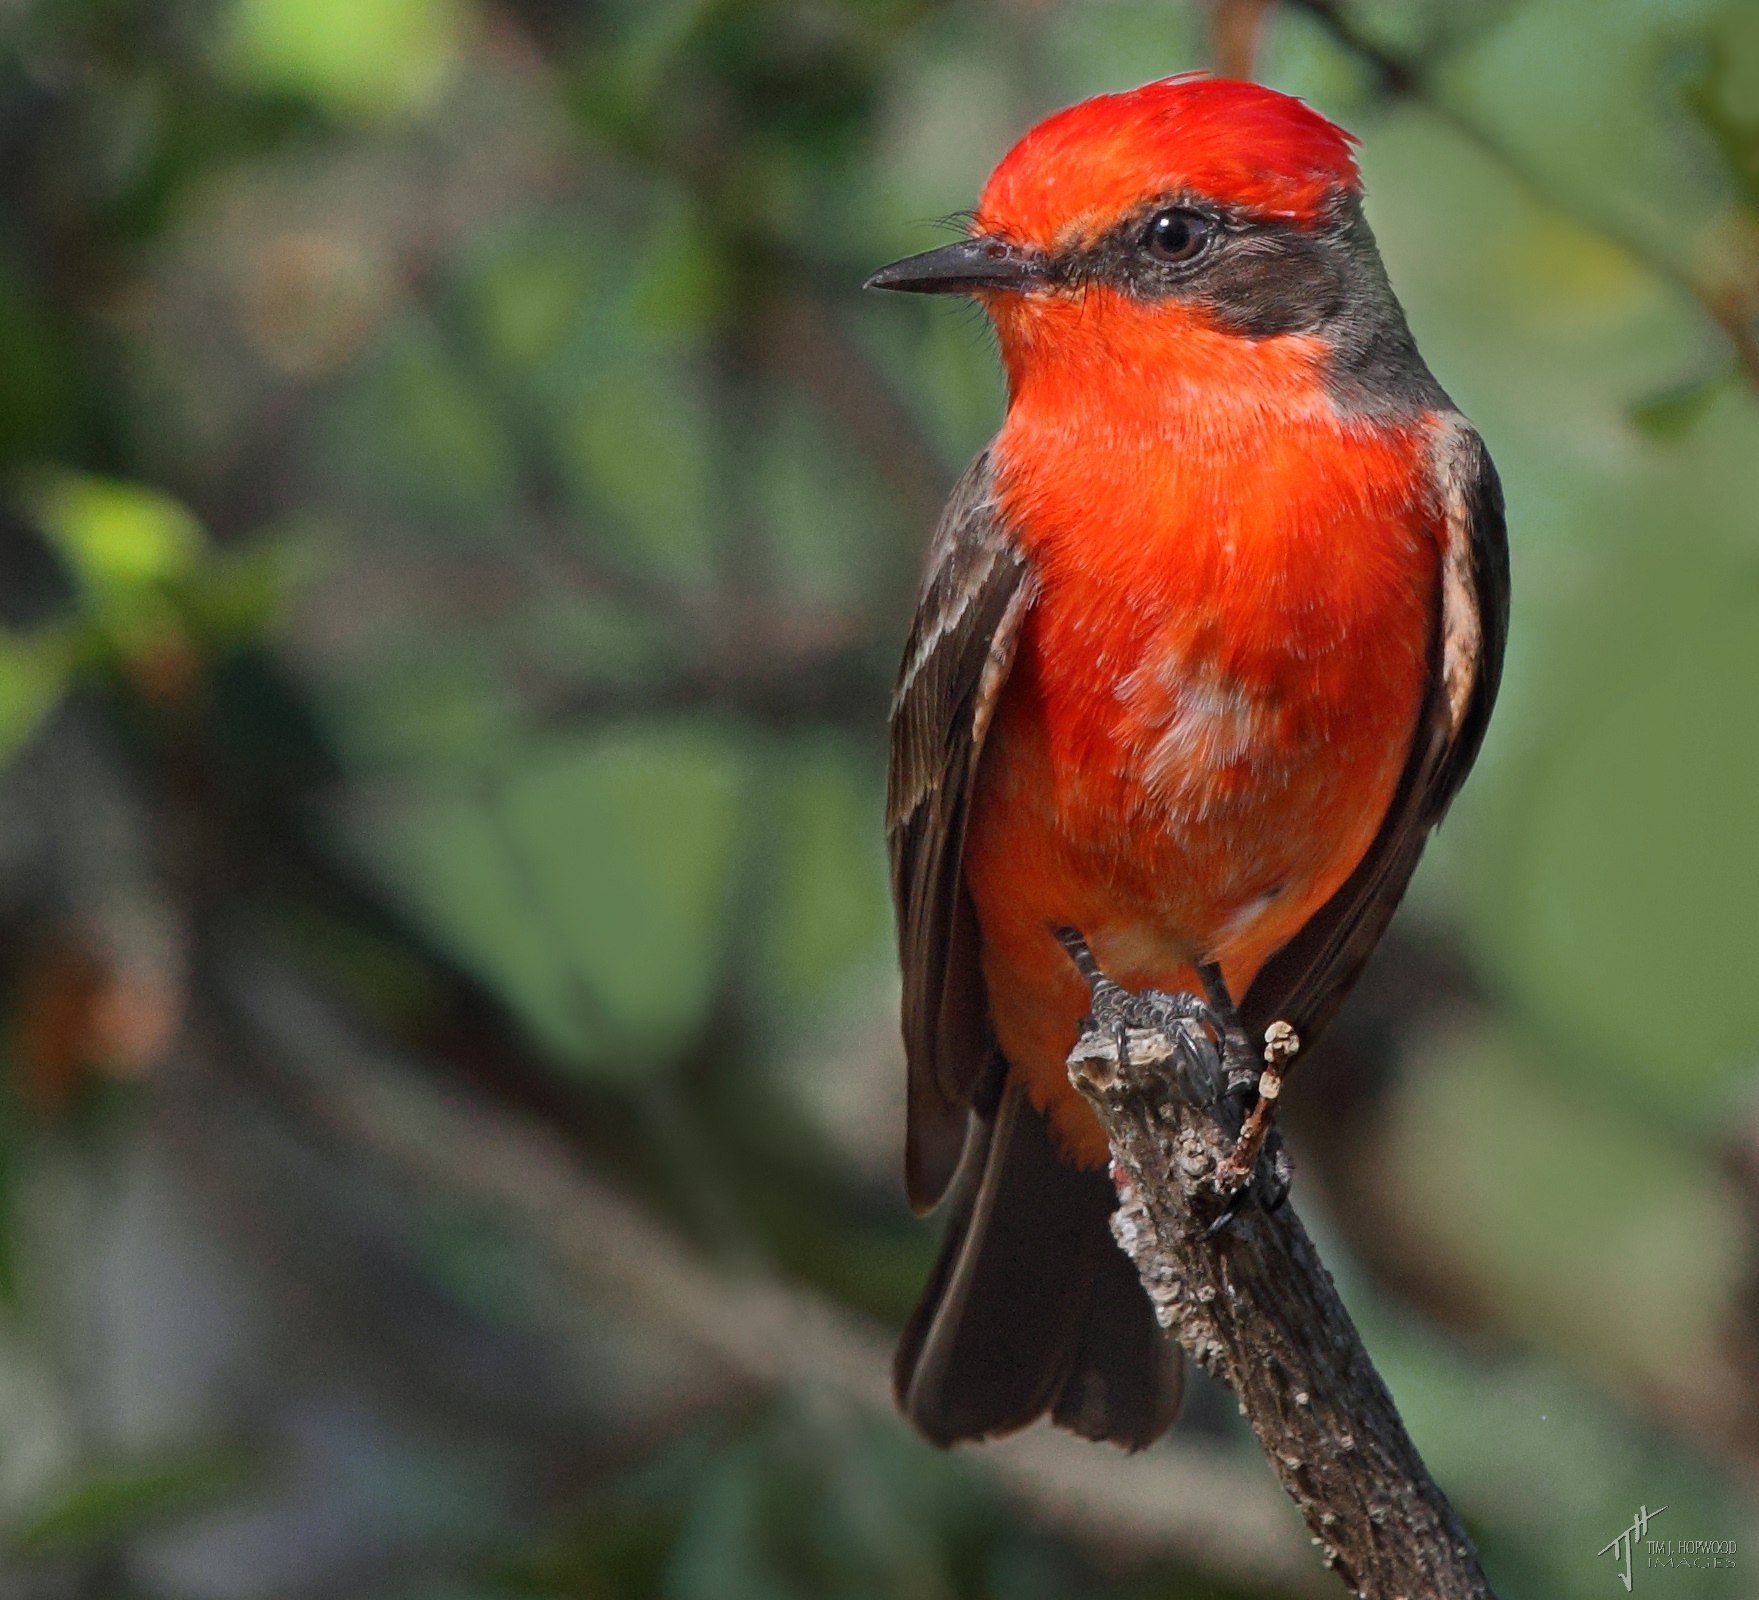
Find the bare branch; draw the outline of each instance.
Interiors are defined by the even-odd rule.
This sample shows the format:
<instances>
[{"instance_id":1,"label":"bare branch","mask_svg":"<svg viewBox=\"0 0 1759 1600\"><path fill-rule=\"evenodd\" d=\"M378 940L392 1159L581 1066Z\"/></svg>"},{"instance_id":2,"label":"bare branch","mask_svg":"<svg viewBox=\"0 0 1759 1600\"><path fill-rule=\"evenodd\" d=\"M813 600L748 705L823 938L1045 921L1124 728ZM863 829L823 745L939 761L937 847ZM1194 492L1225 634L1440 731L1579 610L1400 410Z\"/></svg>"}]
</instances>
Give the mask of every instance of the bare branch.
<instances>
[{"instance_id":1,"label":"bare branch","mask_svg":"<svg viewBox=\"0 0 1759 1600\"><path fill-rule=\"evenodd\" d=\"M1276 0L1208 0L1208 26L1211 54L1222 76L1241 79L1253 79L1265 21Z\"/></svg>"},{"instance_id":2,"label":"bare branch","mask_svg":"<svg viewBox=\"0 0 1759 1600\"><path fill-rule=\"evenodd\" d=\"M1362 1600L1494 1600L1478 1560L1453 1510L1428 1473L1294 1209L1247 1210L1214 1239L1208 1230L1219 1209L1216 1180L1236 1141L1176 1085L1192 1060L1208 1053L1199 1075L1220 1081L1215 1046L1195 1023L1173 1022L1162 1028L1126 1029L1123 1066L1116 1031L1089 1026L1070 1057L1070 1077L1099 1116L1110 1140L1121 1202L1113 1228L1137 1267L1162 1322L1195 1360L1234 1391L1271 1464L1324 1551L1326 1561Z\"/></svg>"}]
</instances>

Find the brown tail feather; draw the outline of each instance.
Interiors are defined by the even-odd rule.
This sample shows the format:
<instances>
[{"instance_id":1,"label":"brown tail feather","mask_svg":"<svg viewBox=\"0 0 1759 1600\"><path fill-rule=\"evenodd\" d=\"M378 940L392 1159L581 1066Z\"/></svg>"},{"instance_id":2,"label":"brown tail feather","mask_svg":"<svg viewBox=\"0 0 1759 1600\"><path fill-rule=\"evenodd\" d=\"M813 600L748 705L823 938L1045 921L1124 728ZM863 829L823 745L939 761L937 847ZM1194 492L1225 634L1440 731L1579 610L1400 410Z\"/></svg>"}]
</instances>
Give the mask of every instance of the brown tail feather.
<instances>
[{"instance_id":1,"label":"brown tail feather","mask_svg":"<svg viewBox=\"0 0 1759 1600\"><path fill-rule=\"evenodd\" d=\"M893 1369L900 1409L931 1441L943 1445L1014 1431L1049 1411L1056 1423L1088 1437L1140 1448L1167 1430L1178 1410L1183 1369L1177 1345L1161 1333L1140 1282L1108 1231L1115 1196L1107 1174L1068 1167L1053 1149L1044 1122L1019 1091L1009 1086L984 1130L987 1146L954 1215L930 1282L902 1337Z\"/></svg>"}]
</instances>

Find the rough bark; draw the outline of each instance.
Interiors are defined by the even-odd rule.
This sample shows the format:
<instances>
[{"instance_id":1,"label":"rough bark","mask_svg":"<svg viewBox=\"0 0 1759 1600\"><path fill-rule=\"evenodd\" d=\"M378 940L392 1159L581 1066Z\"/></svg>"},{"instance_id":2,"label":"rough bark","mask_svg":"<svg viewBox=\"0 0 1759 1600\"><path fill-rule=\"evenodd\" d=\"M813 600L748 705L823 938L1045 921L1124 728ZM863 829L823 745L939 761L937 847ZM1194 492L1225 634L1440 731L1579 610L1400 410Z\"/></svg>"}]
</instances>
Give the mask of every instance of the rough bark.
<instances>
[{"instance_id":1,"label":"rough bark","mask_svg":"<svg viewBox=\"0 0 1759 1600\"><path fill-rule=\"evenodd\" d=\"M1249 1206L1213 1238L1208 1231L1224 1206L1214 1180L1235 1142L1186 1084L1218 1078L1214 1044L1197 1024L1173 1022L1164 1028L1127 1030L1127 1063L1120 1069L1115 1029L1089 1028L1068 1060L1072 1080L1094 1108L1110 1137L1120 1201L1113 1229L1140 1272L1160 1318L1192 1358L1232 1389L1276 1474L1304 1517L1332 1570L1363 1600L1495 1600L1455 1513L1427 1470L1292 1204L1270 1213Z\"/></svg>"}]
</instances>

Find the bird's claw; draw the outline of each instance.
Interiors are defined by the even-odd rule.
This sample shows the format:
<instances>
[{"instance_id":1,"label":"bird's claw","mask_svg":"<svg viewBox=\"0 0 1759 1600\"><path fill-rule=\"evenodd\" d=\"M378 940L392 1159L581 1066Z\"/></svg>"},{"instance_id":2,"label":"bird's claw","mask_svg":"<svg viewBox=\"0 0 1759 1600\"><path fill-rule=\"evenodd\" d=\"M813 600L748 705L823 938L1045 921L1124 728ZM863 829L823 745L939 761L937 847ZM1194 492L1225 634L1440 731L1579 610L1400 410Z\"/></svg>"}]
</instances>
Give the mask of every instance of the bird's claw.
<instances>
[{"instance_id":1,"label":"bird's claw","mask_svg":"<svg viewBox=\"0 0 1759 1600\"><path fill-rule=\"evenodd\" d=\"M1209 996L1153 990L1130 991L1104 974L1078 930L1061 928L1054 931L1090 988L1091 1012L1082 1025L1083 1032L1103 1032L1111 1036L1120 1072L1130 1065L1129 1035L1134 1030L1158 1033L1179 1044L1173 1076L1183 1099L1205 1111L1236 1146L1215 1174L1222 1208L1206 1230L1211 1237L1223 1233L1250 1204L1272 1214L1286 1202L1293 1174L1286 1147L1271 1120L1285 1065L1300 1045L1289 1026L1275 1022L1267 1032L1263 1067L1259 1065L1217 969L1200 969ZM1209 1037L1203 1038L1192 1029L1193 1022Z\"/></svg>"}]
</instances>

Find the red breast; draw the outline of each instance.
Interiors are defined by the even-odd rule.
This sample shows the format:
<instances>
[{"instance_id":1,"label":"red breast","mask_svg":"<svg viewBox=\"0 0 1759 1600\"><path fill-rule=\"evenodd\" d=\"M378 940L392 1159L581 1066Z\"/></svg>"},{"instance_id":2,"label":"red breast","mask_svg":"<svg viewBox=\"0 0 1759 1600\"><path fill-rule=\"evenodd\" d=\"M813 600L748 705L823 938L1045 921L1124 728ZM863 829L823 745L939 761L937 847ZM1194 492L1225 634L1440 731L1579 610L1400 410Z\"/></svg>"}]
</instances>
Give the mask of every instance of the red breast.
<instances>
[{"instance_id":1,"label":"red breast","mask_svg":"<svg viewBox=\"0 0 1759 1600\"><path fill-rule=\"evenodd\" d=\"M1101 1163L1106 1143L1063 1072L1087 995L1046 928L1065 923L1084 930L1105 969L1126 985L1195 990L1194 958L1217 959L1235 996L1333 892L1365 853L1391 801L1429 678L1438 594L1439 513L1427 484L1428 427L1349 418L1324 384L1325 347L1303 333L1248 341L1206 325L1200 312L1139 302L1097 286L1079 298L1040 297L995 308L1005 344L1031 353L1010 363L1011 409L994 451L1003 512L1030 555L1040 588L985 753L966 846L966 872L984 937L984 969L999 1043L1074 1160ZM1034 319L1011 340L1006 317Z\"/></svg>"}]
</instances>

